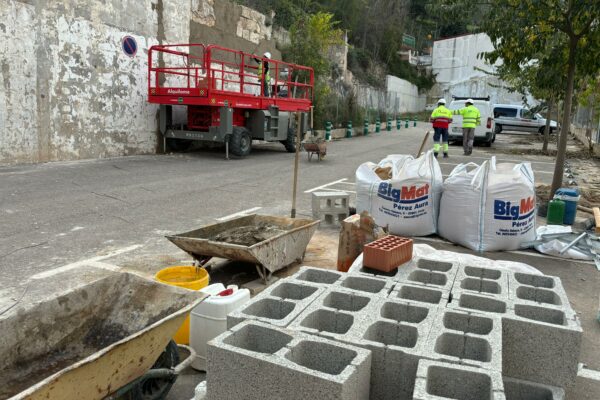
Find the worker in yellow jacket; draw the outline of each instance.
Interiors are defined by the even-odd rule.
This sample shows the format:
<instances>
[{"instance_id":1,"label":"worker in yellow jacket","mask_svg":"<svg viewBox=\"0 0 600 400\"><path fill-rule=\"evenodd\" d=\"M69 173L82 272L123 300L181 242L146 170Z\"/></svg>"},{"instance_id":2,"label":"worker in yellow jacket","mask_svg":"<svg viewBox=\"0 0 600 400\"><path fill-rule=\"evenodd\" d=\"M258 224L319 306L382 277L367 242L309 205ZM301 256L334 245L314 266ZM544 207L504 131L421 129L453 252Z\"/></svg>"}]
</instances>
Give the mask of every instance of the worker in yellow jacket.
<instances>
[{"instance_id":1,"label":"worker in yellow jacket","mask_svg":"<svg viewBox=\"0 0 600 400\"><path fill-rule=\"evenodd\" d=\"M464 155L470 155L472 151L475 134L475 128L481 124L481 115L479 110L474 106L474 102L471 98L465 101L465 107L454 111L453 115L462 115L463 119L462 123L463 133L463 145Z\"/></svg>"},{"instance_id":2,"label":"worker in yellow jacket","mask_svg":"<svg viewBox=\"0 0 600 400\"><path fill-rule=\"evenodd\" d=\"M452 120L452 111L445 107L446 102L443 98L437 101L438 107L434 109L431 115L430 120L432 123L434 131L434 144L433 148L435 157L437 158L440 148L440 139L442 140L443 152L443 157L448 159L448 146L449 138L448 127Z\"/></svg>"}]
</instances>

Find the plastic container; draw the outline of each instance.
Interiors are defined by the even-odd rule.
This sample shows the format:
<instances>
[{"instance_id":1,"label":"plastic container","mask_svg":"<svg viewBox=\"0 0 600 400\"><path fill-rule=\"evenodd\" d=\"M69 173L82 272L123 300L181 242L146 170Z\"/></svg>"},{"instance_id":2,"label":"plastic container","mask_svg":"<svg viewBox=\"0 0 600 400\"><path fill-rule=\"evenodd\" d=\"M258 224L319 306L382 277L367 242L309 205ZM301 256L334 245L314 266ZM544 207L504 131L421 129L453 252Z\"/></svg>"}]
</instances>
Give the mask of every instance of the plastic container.
<instances>
[{"instance_id":1,"label":"plastic container","mask_svg":"<svg viewBox=\"0 0 600 400\"><path fill-rule=\"evenodd\" d=\"M219 335L227 330L226 316L233 311L239 308L250 300L250 291L247 289L238 289L237 286L232 285L225 288L222 284L218 283L206 287L200 291L211 295L191 311L190 346L195 350L197 354L195 359L191 365L195 370L206 371L206 354L207 342Z\"/></svg>"},{"instance_id":2,"label":"plastic container","mask_svg":"<svg viewBox=\"0 0 600 400\"><path fill-rule=\"evenodd\" d=\"M161 270L156 273L155 278L159 282L192 290L199 290L207 286L209 282L209 274L204 268L200 268L193 266L172 266ZM188 315L182 325L176 333L173 339L176 343L185 345L189 344L190 324L190 316Z\"/></svg>"},{"instance_id":3,"label":"plastic container","mask_svg":"<svg viewBox=\"0 0 600 400\"><path fill-rule=\"evenodd\" d=\"M547 217L547 225L562 225L564 217L565 209L565 202L559 199L554 199L549 202L548 206Z\"/></svg>"},{"instance_id":4,"label":"plastic container","mask_svg":"<svg viewBox=\"0 0 600 400\"><path fill-rule=\"evenodd\" d=\"M572 225L575 220L577 210L577 206L580 196L579 189L575 188L574 189L568 188L560 188L555 192L554 199L558 199L565 202L565 208L563 220L562 224L568 225Z\"/></svg>"}]
</instances>

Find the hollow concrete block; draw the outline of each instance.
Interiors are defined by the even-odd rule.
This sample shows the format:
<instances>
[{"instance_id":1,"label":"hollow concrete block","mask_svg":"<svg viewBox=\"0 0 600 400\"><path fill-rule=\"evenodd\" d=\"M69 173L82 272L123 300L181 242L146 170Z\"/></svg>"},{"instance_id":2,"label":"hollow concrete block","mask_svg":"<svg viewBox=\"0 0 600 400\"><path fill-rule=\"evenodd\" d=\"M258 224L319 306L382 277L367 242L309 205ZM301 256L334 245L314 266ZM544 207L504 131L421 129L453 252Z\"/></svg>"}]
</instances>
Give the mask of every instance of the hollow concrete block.
<instances>
[{"instance_id":1,"label":"hollow concrete block","mask_svg":"<svg viewBox=\"0 0 600 400\"><path fill-rule=\"evenodd\" d=\"M230 328L245 320L250 319L265 322L277 326L285 327L324 291L324 287L306 282L288 278L279 281L251 300L240 309L234 311L227 316L227 326Z\"/></svg>"},{"instance_id":2,"label":"hollow concrete block","mask_svg":"<svg viewBox=\"0 0 600 400\"><path fill-rule=\"evenodd\" d=\"M341 400L364 400L368 398L370 382L371 355L369 351L358 347L337 343L318 337L290 331L254 321L245 321L219 336L208 343L207 400L231 399L270 400L290 399L295 400L316 399Z\"/></svg>"},{"instance_id":3,"label":"hollow concrete block","mask_svg":"<svg viewBox=\"0 0 600 400\"><path fill-rule=\"evenodd\" d=\"M507 377L503 377L503 381L506 400L565 400L565 391L561 388L556 387Z\"/></svg>"},{"instance_id":4,"label":"hollow concrete block","mask_svg":"<svg viewBox=\"0 0 600 400\"><path fill-rule=\"evenodd\" d=\"M435 400L450 399L473 400L505 400L502 377L500 371L482 369L475 367L422 359L419 362L413 398L415 400Z\"/></svg>"},{"instance_id":5,"label":"hollow concrete block","mask_svg":"<svg viewBox=\"0 0 600 400\"><path fill-rule=\"evenodd\" d=\"M335 283L335 286L373 296L375 295L387 297L393 288L394 284L393 280L372 276L373 277L356 274L346 273L340 280Z\"/></svg>"},{"instance_id":6,"label":"hollow concrete block","mask_svg":"<svg viewBox=\"0 0 600 400\"><path fill-rule=\"evenodd\" d=\"M468 365L481 368L502 371L502 319L493 315L485 315L445 309L439 311L432 326L426 345L427 352L424 357L464 365Z\"/></svg>"},{"instance_id":7,"label":"hollow concrete block","mask_svg":"<svg viewBox=\"0 0 600 400\"><path fill-rule=\"evenodd\" d=\"M461 265L458 269L456 278L454 284L453 289L459 289L463 291L485 296L504 298L509 298L509 272L501 269L486 268L470 265Z\"/></svg>"},{"instance_id":8,"label":"hollow concrete block","mask_svg":"<svg viewBox=\"0 0 600 400\"><path fill-rule=\"evenodd\" d=\"M415 257L406 267L402 266L394 277L395 281L409 283L415 285L430 287L446 290L452 290L458 269L458 264L440 260L433 258L419 257Z\"/></svg>"},{"instance_id":9,"label":"hollow concrete block","mask_svg":"<svg viewBox=\"0 0 600 400\"><path fill-rule=\"evenodd\" d=\"M370 400L408 400L412 398L418 363L426 351L426 340L439 308L432 305L389 299L380 300L376 309L365 317L359 324L355 324L343 340L355 345L372 351L371 387Z\"/></svg>"},{"instance_id":10,"label":"hollow concrete block","mask_svg":"<svg viewBox=\"0 0 600 400\"><path fill-rule=\"evenodd\" d=\"M291 279L307 282L314 285L318 285L324 287L328 287L332 285L341 279L342 279L345 274L337 271L324 269L307 266L302 266L296 273L289 277Z\"/></svg>"},{"instance_id":11,"label":"hollow concrete block","mask_svg":"<svg viewBox=\"0 0 600 400\"><path fill-rule=\"evenodd\" d=\"M503 373L508 376L544 384L562 387L568 387L574 383L577 375L582 336L581 324L576 315L571 309L558 306L523 303L517 300L514 304L513 310L503 317L502 331L503 359Z\"/></svg>"},{"instance_id":12,"label":"hollow concrete block","mask_svg":"<svg viewBox=\"0 0 600 400\"><path fill-rule=\"evenodd\" d=\"M402 282L397 282L388 298L402 300L410 302L425 303L429 305L436 305L440 307L445 307L450 298L450 291L433 287L429 287Z\"/></svg>"}]
</instances>

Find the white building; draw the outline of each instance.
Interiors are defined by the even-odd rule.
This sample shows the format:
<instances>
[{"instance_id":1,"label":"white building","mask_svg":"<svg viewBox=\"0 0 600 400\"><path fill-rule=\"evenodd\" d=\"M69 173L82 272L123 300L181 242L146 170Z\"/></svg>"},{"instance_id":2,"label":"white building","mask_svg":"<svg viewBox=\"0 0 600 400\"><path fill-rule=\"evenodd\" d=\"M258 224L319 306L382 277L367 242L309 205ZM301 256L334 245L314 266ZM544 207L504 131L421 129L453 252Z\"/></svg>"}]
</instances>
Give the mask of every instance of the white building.
<instances>
[{"instance_id":1,"label":"white building","mask_svg":"<svg viewBox=\"0 0 600 400\"><path fill-rule=\"evenodd\" d=\"M449 101L452 96L479 97L485 97L489 95L492 103L521 104L522 100L520 93L509 93L504 82L485 72L495 72L495 66L488 63L482 58L482 53L492 51L493 47L490 39L485 33L471 35L466 35L435 41L432 54L432 70L436 77L437 83L430 92L430 98L435 99L443 96Z\"/></svg>"}]
</instances>

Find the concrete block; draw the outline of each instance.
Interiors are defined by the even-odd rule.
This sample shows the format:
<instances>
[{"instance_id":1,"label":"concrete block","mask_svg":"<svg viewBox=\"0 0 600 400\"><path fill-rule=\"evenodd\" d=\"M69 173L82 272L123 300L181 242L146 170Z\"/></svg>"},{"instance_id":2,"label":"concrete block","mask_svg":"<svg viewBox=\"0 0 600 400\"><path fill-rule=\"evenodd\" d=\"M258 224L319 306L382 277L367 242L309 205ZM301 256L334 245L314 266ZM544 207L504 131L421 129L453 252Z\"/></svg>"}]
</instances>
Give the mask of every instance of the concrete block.
<instances>
[{"instance_id":1,"label":"concrete block","mask_svg":"<svg viewBox=\"0 0 600 400\"><path fill-rule=\"evenodd\" d=\"M402 282L398 282L394 287L392 292L390 293L389 297L393 299L399 299L411 302L417 302L426 303L432 305L438 305L441 307L445 307L450 297L450 292L446 290L430 287L409 284Z\"/></svg>"},{"instance_id":2,"label":"concrete block","mask_svg":"<svg viewBox=\"0 0 600 400\"><path fill-rule=\"evenodd\" d=\"M439 308L425 303L413 303L389 298L378 300L377 307L352 327L349 333L343 339L351 344L371 350L372 354L371 386L370 399L399 400L408 400L412 398L418 363L422 356L426 351L426 343L431 327Z\"/></svg>"},{"instance_id":3,"label":"concrete block","mask_svg":"<svg viewBox=\"0 0 600 400\"><path fill-rule=\"evenodd\" d=\"M290 399L294 400L315 399L342 400L363 400L368 398L370 382L371 355L367 350L334 342L310 335L289 331L255 321L246 321L236 326L208 343L207 399L212 400L228 399L271 400Z\"/></svg>"},{"instance_id":4,"label":"concrete block","mask_svg":"<svg viewBox=\"0 0 600 400\"><path fill-rule=\"evenodd\" d=\"M458 264L427 258L413 258L411 263L403 265L398 271L394 278L399 282L405 282L410 284L437 288L450 291L452 289L458 269Z\"/></svg>"},{"instance_id":5,"label":"concrete block","mask_svg":"<svg viewBox=\"0 0 600 400\"><path fill-rule=\"evenodd\" d=\"M332 285L342 278L345 274L332 270L328 270L320 268L311 267L303 266L295 274L290 277L290 279L294 279L300 281L304 281L309 283L318 285L328 287Z\"/></svg>"},{"instance_id":6,"label":"concrete block","mask_svg":"<svg viewBox=\"0 0 600 400\"><path fill-rule=\"evenodd\" d=\"M323 220L327 223L341 223L349 214L349 194L344 192L312 192L312 212L314 218Z\"/></svg>"},{"instance_id":7,"label":"concrete block","mask_svg":"<svg viewBox=\"0 0 600 400\"><path fill-rule=\"evenodd\" d=\"M357 275L373 276L380 277L386 279L394 279L398 272L398 269L390 272L385 272L370 268L364 266L362 261L363 259L363 253L361 253L352 264L347 272ZM411 264L407 263L400 266L399 268L403 268Z\"/></svg>"},{"instance_id":8,"label":"concrete block","mask_svg":"<svg viewBox=\"0 0 600 400\"><path fill-rule=\"evenodd\" d=\"M454 285L455 288L468 292L480 295L504 298L509 298L509 272L500 269L484 268L466 265L467 266L459 266Z\"/></svg>"},{"instance_id":9,"label":"concrete block","mask_svg":"<svg viewBox=\"0 0 600 400\"><path fill-rule=\"evenodd\" d=\"M248 319L256 320L282 327L286 326L324 291L324 287L305 281L301 281L288 278L279 281L261 293L261 295L255 297L242 308L231 313L227 317L227 327L231 328L241 322Z\"/></svg>"},{"instance_id":10,"label":"concrete block","mask_svg":"<svg viewBox=\"0 0 600 400\"><path fill-rule=\"evenodd\" d=\"M372 293L348 290L340 286L333 286L324 293L293 320L288 329L298 330L336 340L343 341L347 336L351 328L356 324L360 324L365 317L376 312L383 297L373 296Z\"/></svg>"},{"instance_id":11,"label":"concrete block","mask_svg":"<svg viewBox=\"0 0 600 400\"><path fill-rule=\"evenodd\" d=\"M413 400L436 400L449 399L472 400L505 400L502 378L500 371L489 370L473 367L429 360L421 360L419 362Z\"/></svg>"},{"instance_id":12,"label":"concrete block","mask_svg":"<svg viewBox=\"0 0 600 400\"><path fill-rule=\"evenodd\" d=\"M517 273L511 273L509 277L510 294L513 304L511 312L503 318L503 371L506 376L532 381L543 384L567 387L574 383L576 377L582 337L582 329L579 319L571 307L561 282L557 277Z\"/></svg>"},{"instance_id":13,"label":"concrete block","mask_svg":"<svg viewBox=\"0 0 600 400\"><path fill-rule=\"evenodd\" d=\"M391 291L394 285L394 280L366 276L355 274L345 273L341 280L337 281L335 285L345 289L365 293L387 297Z\"/></svg>"},{"instance_id":14,"label":"concrete block","mask_svg":"<svg viewBox=\"0 0 600 400\"><path fill-rule=\"evenodd\" d=\"M544 385L522 380L507 377L503 377L503 381L506 400L565 400L565 393L563 389L554 386Z\"/></svg>"},{"instance_id":15,"label":"concrete block","mask_svg":"<svg viewBox=\"0 0 600 400\"><path fill-rule=\"evenodd\" d=\"M577 374L582 336L582 330L579 320L571 310L551 305L538 305L516 301L512 311L503 317L503 373L507 376L559 387L567 387L574 384Z\"/></svg>"},{"instance_id":16,"label":"concrete block","mask_svg":"<svg viewBox=\"0 0 600 400\"><path fill-rule=\"evenodd\" d=\"M462 312L448 309L439 312L430 332L426 347L429 352L424 357L465 365L469 365L485 369L491 369L502 372L502 320L496 316Z\"/></svg>"},{"instance_id":17,"label":"concrete block","mask_svg":"<svg viewBox=\"0 0 600 400\"><path fill-rule=\"evenodd\" d=\"M453 289L452 294L452 298L448 305L449 308L460 310L467 312L483 313L485 314L489 313L499 316L507 315L511 311L512 303L508 298L498 298L486 295L476 294L468 290L458 289Z\"/></svg>"},{"instance_id":18,"label":"concrete block","mask_svg":"<svg viewBox=\"0 0 600 400\"><path fill-rule=\"evenodd\" d=\"M521 303L525 303L563 307L566 309L571 309L569 301L561 281L559 277L535 275L522 273L514 273L509 275L510 298Z\"/></svg>"}]
</instances>

